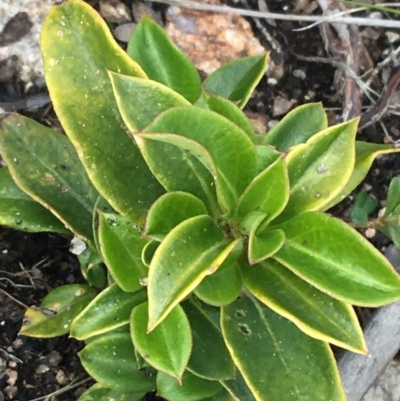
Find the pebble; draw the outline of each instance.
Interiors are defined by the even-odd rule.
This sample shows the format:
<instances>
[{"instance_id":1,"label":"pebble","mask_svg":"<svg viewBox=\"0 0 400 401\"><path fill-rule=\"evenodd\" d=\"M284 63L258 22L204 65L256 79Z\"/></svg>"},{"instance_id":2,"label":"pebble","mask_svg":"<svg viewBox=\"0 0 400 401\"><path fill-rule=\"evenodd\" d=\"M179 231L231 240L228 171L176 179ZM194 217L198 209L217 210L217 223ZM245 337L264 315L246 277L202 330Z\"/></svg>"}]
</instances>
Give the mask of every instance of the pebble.
<instances>
[{"instance_id":1,"label":"pebble","mask_svg":"<svg viewBox=\"0 0 400 401\"><path fill-rule=\"evenodd\" d=\"M36 367L35 372L38 374L43 374L49 371L50 369L50 367L44 364L41 364Z\"/></svg>"},{"instance_id":2,"label":"pebble","mask_svg":"<svg viewBox=\"0 0 400 401\"><path fill-rule=\"evenodd\" d=\"M208 74L210 74L222 65L232 60L242 57L256 55L266 53L265 49L254 35L250 25L243 17L234 14L216 13L187 9L174 6L170 6L166 13L166 17L167 21L165 29L170 38L183 50L195 64L196 68ZM202 3L218 5L222 4L217 0L208 0Z\"/></svg>"},{"instance_id":3,"label":"pebble","mask_svg":"<svg viewBox=\"0 0 400 401\"><path fill-rule=\"evenodd\" d=\"M121 42L127 43L128 42L133 31L136 25L135 23L130 22L128 23L122 24L118 26L114 29L114 34L115 38Z\"/></svg>"},{"instance_id":4,"label":"pebble","mask_svg":"<svg viewBox=\"0 0 400 401\"><path fill-rule=\"evenodd\" d=\"M275 97L272 110L273 116L276 117L281 116L285 114L293 107L294 103L294 102L288 100L278 95L278 96Z\"/></svg>"},{"instance_id":5,"label":"pebble","mask_svg":"<svg viewBox=\"0 0 400 401\"><path fill-rule=\"evenodd\" d=\"M12 399L17 395L18 391L18 388L15 386L7 386L4 389L4 393L9 397L7 398Z\"/></svg>"}]
</instances>

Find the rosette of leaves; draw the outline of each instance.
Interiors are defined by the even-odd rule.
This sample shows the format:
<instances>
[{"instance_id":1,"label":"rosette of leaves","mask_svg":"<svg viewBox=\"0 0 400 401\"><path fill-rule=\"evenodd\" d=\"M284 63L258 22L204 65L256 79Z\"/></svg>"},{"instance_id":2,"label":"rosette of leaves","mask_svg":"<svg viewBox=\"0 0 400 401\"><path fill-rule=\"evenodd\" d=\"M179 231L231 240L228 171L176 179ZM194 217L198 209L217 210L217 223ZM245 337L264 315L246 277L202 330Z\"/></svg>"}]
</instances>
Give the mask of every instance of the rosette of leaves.
<instances>
[{"instance_id":1,"label":"rosette of leaves","mask_svg":"<svg viewBox=\"0 0 400 401\"><path fill-rule=\"evenodd\" d=\"M27 322L20 333L42 338L67 333L87 344L79 354L83 365L97 383L80 397L80 401L96 399L140 400L150 390L171 401L222 400L345 400L330 343L366 355L367 349L352 305L375 307L400 299L400 279L385 258L351 227L324 212L359 185L377 154L397 151L391 146L356 142L357 119L331 127L320 104L307 104L291 112L266 135L256 135L242 110L266 69L267 57L263 55L230 62L201 82L195 67L154 22L144 16L133 33L126 53L117 45L102 18L84 2L69 0L53 7L44 25L41 44L47 85L57 114L66 136L18 114L8 114L1 120L1 153L8 167L1 169L0 223L29 231L71 232L86 243L90 254L85 257L85 275L93 285L89 272L102 260L107 268L107 284L96 291L90 286L60 287L46 297L41 308L27 311Z\"/></svg>"}]
</instances>

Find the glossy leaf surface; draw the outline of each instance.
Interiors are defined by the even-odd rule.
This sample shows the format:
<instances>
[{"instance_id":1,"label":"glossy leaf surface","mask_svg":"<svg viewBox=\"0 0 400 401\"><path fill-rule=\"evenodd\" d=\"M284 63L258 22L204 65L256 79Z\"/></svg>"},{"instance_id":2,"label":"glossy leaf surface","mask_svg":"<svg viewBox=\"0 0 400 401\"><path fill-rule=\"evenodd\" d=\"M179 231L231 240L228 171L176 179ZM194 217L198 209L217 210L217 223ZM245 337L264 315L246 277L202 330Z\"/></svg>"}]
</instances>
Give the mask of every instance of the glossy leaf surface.
<instances>
[{"instance_id":1,"label":"glossy leaf surface","mask_svg":"<svg viewBox=\"0 0 400 401\"><path fill-rule=\"evenodd\" d=\"M138 142L142 138L169 143L188 151L196 157L211 173L216 180L217 193L221 206L228 212L232 210L240 195L254 177L256 165L256 155L254 147L247 135L234 124L217 114L204 109L185 107L176 107L165 112L146 128L144 134L139 134ZM204 131L204 126L213 127ZM178 160L173 160L175 165ZM225 151L228 147L229 152ZM168 170L165 166L164 170Z\"/></svg>"},{"instance_id":2,"label":"glossy leaf surface","mask_svg":"<svg viewBox=\"0 0 400 401\"><path fill-rule=\"evenodd\" d=\"M78 353L82 364L86 371L97 381L104 386L122 393L127 393L131 392L135 393L151 391L155 389L155 376L151 370L147 369L139 371L136 362L134 348L129 333L109 333L101 336L88 343L83 350Z\"/></svg>"},{"instance_id":3,"label":"glossy leaf surface","mask_svg":"<svg viewBox=\"0 0 400 401\"><path fill-rule=\"evenodd\" d=\"M242 264L242 276L246 287L262 302L277 313L292 321L300 330L314 338L334 344L338 346L355 352L366 353L366 347L361 329L354 311L350 305L336 300L312 286L294 274L288 269L273 259L268 259L254 266Z\"/></svg>"},{"instance_id":4,"label":"glossy leaf surface","mask_svg":"<svg viewBox=\"0 0 400 401\"><path fill-rule=\"evenodd\" d=\"M147 276L148 270L141 260L142 251L148 240L142 238L141 233L141 229L123 217L115 214L101 213L99 220L99 239L101 252L110 272L119 286L125 291L133 292L141 289L140 279Z\"/></svg>"},{"instance_id":5,"label":"glossy leaf surface","mask_svg":"<svg viewBox=\"0 0 400 401\"><path fill-rule=\"evenodd\" d=\"M109 72L116 100L123 119L130 131L137 131L142 129L149 124L160 114L164 111L176 106L189 106L190 104L187 100L166 86L150 80Z\"/></svg>"},{"instance_id":6,"label":"glossy leaf surface","mask_svg":"<svg viewBox=\"0 0 400 401\"><path fill-rule=\"evenodd\" d=\"M274 255L283 245L285 241L285 234L283 230L279 229L274 230L260 231L256 230L252 231L249 238L248 258L251 265L253 265L262 261Z\"/></svg>"},{"instance_id":7,"label":"glossy leaf surface","mask_svg":"<svg viewBox=\"0 0 400 401\"><path fill-rule=\"evenodd\" d=\"M169 192L158 199L151 207L147 216L145 226L144 235L161 241L173 228L185 220L194 216L207 214L207 210L203 202L196 197L188 193L180 192Z\"/></svg>"},{"instance_id":8,"label":"glossy leaf surface","mask_svg":"<svg viewBox=\"0 0 400 401\"><path fill-rule=\"evenodd\" d=\"M43 55L47 86L57 115L68 136L78 151L79 156L95 186L117 211L137 224L142 224L147 210L155 199L162 194L163 190L151 173L134 143L124 130L107 70L137 77L146 78L145 74L138 64L131 60L115 41L104 20L87 3L75 0L54 5L44 23L41 39L41 47Z\"/></svg>"},{"instance_id":9,"label":"glossy leaf surface","mask_svg":"<svg viewBox=\"0 0 400 401\"><path fill-rule=\"evenodd\" d=\"M173 229L167 236L156 251L150 266L148 281L149 311L149 330L153 329L179 302L192 292L205 276L216 271L227 255L228 241L220 230L215 224L210 216L203 215L188 219Z\"/></svg>"},{"instance_id":10,"label":"glossy leaf surface","mask_svg":"<svg viewBox=\"0 0 400 401\"><path fill-rule=\"evenodd\" d=\"M164 30L144 14L132 34L128 44L127 52L133 59L139 63L150 79L162 83L183 96L193 104L200 95L201 89L201 82L197 70L187 56L169 39Z\"/></svg>"},{"instance_id":11,"label":"glossy leaf surface","mask_svg":"<svg viewBox=\"0 0 400 401\"><path fill-rule=\"evenodd\" d=\"M288 154L286 159L289 174L290 190L289 202L277 221L283 221L304 211L319 210L329 203L346 185L352 173L355 161L355 147L354 140L356 133L358 120L353 120L331 127L313 136L304 144L297 145Z\"/></svg>"},{"instance_id":12,"label":"glossy leaf surface","mask_svg":"<svg viewBox=\"0 0 400 401\"><path fill-rule=\"evenodd\" d=\"M224 387L234 399L236 401L244 400L251 401L256 401L252 393L244 380L242 375L240 371L236 370L235 378L231 380L221 381L221 383Z\"/></svg>"},{"instance_id":13,"label":"glossy leaf surface","mask_svg":"<svg viewBox=\"0 0 400 401\"><path fill-rule=\"evenodd\" d=\"M283 210L287 203L289 198L289 185L287 169L283 158L279 158L255 178L249 185L239 199L239 203L237 209L237 214L243 217L252 212L257 211L266 213L269 222Z\"/></svg>"},{"instance_id":14,"label":"glossy leaf surface","mask_svg":"<svg viewBox=\"0 0 400 401\"><path fill-rule=\"evenodd\" d=\"M69 228L79 236L93 243L92 222L92 213L98 194L90 182L77 156L75 149L66 137L55 131L42 125L31 119L15 114L10 114L2 120L2 130L0 131L1 153L16 184L25 192L48 209L56 216Z\"/></svg>"},{"instance_id":15,"label":"glossy leaf surface","mask_svg":"<svg viewBox=\"0 0 400 401\"><path fill-rule=\"evenodd\" d=\"M241 109L245 106L253 91L262 77L266 70L267 64L267 56L263 55L258 55L239 59L229 62L210 74L203 84L205 90L213 94L221 96L237 103Z\"/></svg>"},{"instance_id":16,"label":"glossy leaf surface","mask_svg":"<svg viewBox=\"0 0 400 401\"><path fill-rule=\"evenodd\" d=\"M115 399L119 401L141 401L145 394L145 392L137 393L123 393L117 392L102 385L98 383L96 383L88 389L79 397L77 401L109 401Z\"/></svg>"},{"instance_id":17,"label":"glossy leaf surface","mask_svg":"<svg viewBox=\"0 0 400 401\"><path fill-rule=\"evenodd\" d=\"M157 377L157 394L162 397L171 401L199 401L217 394L222 388L220 384L216 381L209 381L194 375L187 371L183 375L181 387L176 380L170 376L162 372L158 372Z\"/></svg>"},{"instance_id":18,"label":"glossy leaf surface","mask_svg":"<svg viewBox=\"0 0 400 401\"><path fill-rule=\"evenodd\" d=\"M4 167L0 169L0 224L6 226L19 230L31 232L41 232L46 231L62 233L69 233L69 230L57 218L38 202L21 190L15 183L7 167Z\"/></svg>"},{"instance_id":19,"label":"glossy leaf surface","mask_svg":"<svg viewBox=\"0 0 400 401\"><path fill-rule=\"evenodd\" d=\"M250 139L254 142L255 140L255 134L253 129L248 119L244 113L231 101L223 97L203 92L199 100L195 105L215 112L225 117L229 120L233 122L247 134Z\"/></svg>"},{"instance_id":20,"label":"glossy leaf surface","mask_svg":"<svg viewBox=\"0 0 400 401\"><path fill-rule=\"evenodd\" d=\"M391 181L389 187L387 197L386 209L385 210L384 216L396 215L400 215L400 178L398 177L394 177Z\"/></svg>"},{"instance_id":21,"label":"glossy leaf surface","mask_svg":"<svg viewBox=\"0 0 400 401\"><path fill-rule=\"evenodd\" d=\"M158 370L166 373L173 377L180 382L190 356L192 345L192 338L191 329L187 318L181 306L177 305L159 325L151 332L147 334L148 318L148 303L146 302L134 308L131 315L130 323L132 340L134 345L146 362Z\"/></svg>"},{"instance_id":22,"label":"glossy leaf surface","mask_svg":"<svg viewBox=\"0 0 400 401\"><path fill-rule=\"evenodd\" d=\"M334 357L327 343L313 339L303 333L293 324L260 303L252 297L245 296L222 309L222 329L225 340L237 367L241 372L254 397L258 401L306 400L325 401L345 401L345 396L340 381Z\"/></svg>"},{"instance_id":23,"label":"glossy leaf surface","mask_svg":"<svg viewBox=\"0 0 400 401\"><path fill-rule=\"evenodd\" d=\"M290 148L301 143L304 143L314 135L328 127L327 116L321 103L310 103L297 107L291 111L263 137L263 143L271 145L280 151L286 151Z\"/></svg>"},{"instance_id":24,"label":"glossy leaf surface","mask_svg":"<svg viewBox=\"0 0 400 401\"><path fill-rule=\"evenodd\" d=\"M193 347L188 366L188 370L200 377L211 380L225 380L234 377L235 371L235 366L224 342L220 328L216 326L200 306L190 301L183 302L183 307L189 320L192 331L193 339Z\"/></svg>"},{"instance_id":25,"label":"glossy leaf surface","mask_svg":"<svg viewBox=\"0 0 400 401\"><path fill-rule=\"evenodd\" d=\"M344 302L358 305L376 307L400 299L400 279L398 275L389 263L370 243L354 230L340 220L318 212L308 212L300 215L279 226L285 232L286 238L285 244L273 257L303 279L329 295Z\"/></svg>"},{"instance_id":26,"label":"glossy leaf surface","mask_svg":"<svg viewBox=\"0 0 400 401\"><path fill-rule=\"evenodd\" d=\"M92 288L86 285L80 284L72 284L59 287L51 291L43 300L40 307L32 307L27 309L24 316L24 324L21 328L20 333L21 334L33 337L44 338L59 336L69 332L72 320L77 316L96 295L96 291Z\"/></svg>"},{"instance_id":27,"label":"glossy leaf surface","mask_svg":"<svg viewBox=\"0 0 400 401\"><path fill-rule=\"evenodd\" d=\"M242 280L240 274L239 267L236 261L231 261L229 257L228 257L218 270L214 273L205 277L201 283L196 287L195 292L196 296L206 303L216 306L220 306L228 304L234 300L240 293L242 286Z\"/></svg>"},{"instance_id":28,"label":"glossy leaf surface","mask_svg":"<svg viewBox=\"0 0 400 401\"><path fill-rule=\"evenodd\" d=\"M71 326L70 335L80 340L85 340L90 337L110 331L129 323L130 315L133 308L147 300L146 294L144 290L140 290L135 293L126 292L122 290L114 283L96 296L74 320Z\"/></svg>"},{"instance_id":29,"label":"glossy leaf surface","mask_svg":"<svg viewBox=\"0 0 400 401\"><path fill-rule=\"evenodd\" d=\"M379 144L356 141L356 156L354 168L351 176L345 186L330 202L321 209L322 211L327 210L341 201L353 191L362 181L366 176L369 171L374 160L381 155L400 152L400 148L396 148L392 145L388 144Z\"/></svg>"}]
</instances>

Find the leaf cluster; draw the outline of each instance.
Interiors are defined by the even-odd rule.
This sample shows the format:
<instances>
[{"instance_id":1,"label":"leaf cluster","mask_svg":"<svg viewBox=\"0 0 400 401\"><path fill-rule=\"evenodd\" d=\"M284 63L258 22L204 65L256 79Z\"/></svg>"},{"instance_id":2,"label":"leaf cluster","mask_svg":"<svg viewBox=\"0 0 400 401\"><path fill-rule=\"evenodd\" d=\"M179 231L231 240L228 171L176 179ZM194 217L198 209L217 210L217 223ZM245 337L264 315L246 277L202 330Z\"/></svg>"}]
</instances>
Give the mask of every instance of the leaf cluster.
<instances>
[{"instance_id":1,"label":"leaf cluster","mask_svg":"<svg viewBox=\"0 0 400 401\"><path fill-rule=\"evenodd\" d=\"M0 170L0 224L30 231L70 232L84 241L88 249L79 256L89 285L67 285L50 292L39 309L29 309L21 333L42 338L68 333L86 344L80 355L82 364L96 382L78 401L97 399L140 400L146 392L156 390L159 395L170 401L290 400L294 398L337 401L345 398L329 343L366 355L367 349L352 305L376 307L400 299L400 279L385 258L350 226L324 212L352 191L362 181L376 156L396 151L392 146L356 142L357 119L328 128L326 114L320 104L305 104L290 113L267 134L256 135L242 110L266 70L267 56L248 57L228 63L202 82L194 66L153 21L144 16L133 33L126 53L116 44L103 20L84 2L72 0L53 6L42 31L42 48L47 86L66 136L21 115L11 114L2 119L0 133L1 153L8 166ZM388 205L388 215L399 206L393 202Z\"/></svg>"}]
</instances>

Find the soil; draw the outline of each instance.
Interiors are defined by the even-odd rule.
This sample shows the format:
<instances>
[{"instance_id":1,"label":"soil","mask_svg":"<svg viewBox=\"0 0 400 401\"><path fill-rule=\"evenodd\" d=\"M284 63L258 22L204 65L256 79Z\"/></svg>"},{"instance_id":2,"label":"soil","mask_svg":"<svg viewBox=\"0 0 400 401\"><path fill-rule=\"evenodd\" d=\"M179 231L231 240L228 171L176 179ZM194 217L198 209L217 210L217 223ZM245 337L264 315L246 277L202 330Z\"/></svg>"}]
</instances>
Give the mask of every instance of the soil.
<instances>
[{"instance_id":1,"label":"soil","mask_svg":"<svg viewBox=\"0 0 400 401\"><path fill-rule=\"evenodd\" d=\"M35 339L18 335L23 319L25 305L39 305L43 297L52 289L64 284L84 282L76 258L69 251L69 238L50 234L28 234L0 227L0 373L5 372L0 377L0 400L32 401L38 399L69 401L76 400L83 391L93 383L81 367L77 353L82 348L82 344L65 336L53 339ZM278 22L275 28L263 22L263 24L282 47L284 74L275 86L265 76L248 105L247 110L261 119L264 124L280 118L273 115L275 100L280 97L299 105L311 101L322 101L333 120L336 115L340 115L343 108L342 97L335 82L337 67L330 64L298 59L296 55L326 57L326 52L318 28L300 32L293 32L293 28L301 27L297 22ZM378 205L373 217L384 205L390 179L398 174L400 161L399 156L383 156L375 162L366 180L355 192L365 190L377 199ZM384 30L380 29L364 28L362 39L375 67L400 43L390 43ZM20 83L11 80L0 85L0 102L16 101L22 95ZM20 112L56 128L60 127L50 105L31 112L22 109ZM358 139L382 144L386 139L380 123L360 131ZM334 215L348 220L355 196L350 196L331 211ZM268 6L272 12L293 12L294 2L268 0ZM395 140L400 131L398 119L392 116L382 119L385 128ZM380 233L375 233L369 240L382 251L392 242ZM243 7L246 3L255 9L257 1L227 1L232 6ZM249 19L256 35L264 45L266 40L255 22ZM383 90L382 74L371 84L378 93ZM370 317L370 310L360 310L359 315L363 323ZM164 6L153 6L163 19ZM304 71L303 79L296 78L293 71ZM125 4L131 9L133 1L125 0ZM62 388L63 392L49 396ZM149 395L148 400L155 399L155 395ZM363 97L363 104L369 104Z\"/></svg>"}]
</instances>

